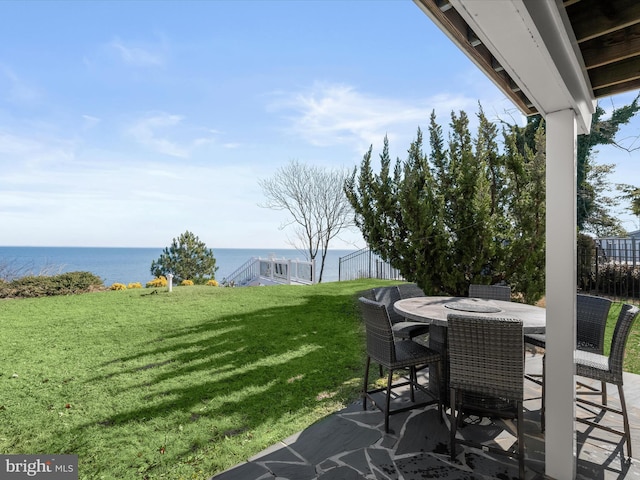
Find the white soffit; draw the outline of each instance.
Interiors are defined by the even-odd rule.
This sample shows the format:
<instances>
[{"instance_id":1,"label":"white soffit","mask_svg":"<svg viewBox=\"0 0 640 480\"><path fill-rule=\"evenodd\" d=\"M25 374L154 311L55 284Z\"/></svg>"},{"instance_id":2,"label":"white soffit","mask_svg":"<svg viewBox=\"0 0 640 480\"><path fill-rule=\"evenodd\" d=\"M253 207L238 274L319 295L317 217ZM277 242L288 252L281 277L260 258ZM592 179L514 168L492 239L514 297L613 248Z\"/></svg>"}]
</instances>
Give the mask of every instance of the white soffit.
<instances>
[{"instance_id":1,"label":"white soffit","mask_svg":"<svg viewBox=\"0 0 640 480\"><path fill-rule=\"evenodd\" d=\"M452 5L473 31L522 90L542 115L568 109L575 110L579 133L588 133L596 103L575 39L565 12L554 0L449 0Z\"/></svg>"}]
</instances>

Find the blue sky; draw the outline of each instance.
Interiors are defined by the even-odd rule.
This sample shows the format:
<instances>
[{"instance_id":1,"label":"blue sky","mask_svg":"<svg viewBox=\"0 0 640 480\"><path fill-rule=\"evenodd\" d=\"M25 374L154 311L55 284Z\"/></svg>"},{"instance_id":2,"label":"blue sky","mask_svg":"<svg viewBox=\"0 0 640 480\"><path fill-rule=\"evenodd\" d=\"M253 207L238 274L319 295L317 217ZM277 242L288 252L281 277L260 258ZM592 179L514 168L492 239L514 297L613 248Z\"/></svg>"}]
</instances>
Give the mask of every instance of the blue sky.
<instances>
[{"instance_id":1,"label":"blue sky","mask_svg":"<svg viewBox=\"0 0 640 480\"><path fill-rule=\"evenodd\" d=\"M444 126L452 110L476 113L479 101L490 117L524 121L514 107L410 0L372 1L237 1L2 2L0 43L0 245L163 247L185 230L192 231L211 248L290 248L291 233L278 227L287 220L286 214L258 207L264 199L257 179L271 177L277 169L294 159L304 163L352 170L372 143L377 154L387 133L393 155L403 157L419 126L425 129L432 109ZM610 181L640 184L640 153L601 147L597 160L618 165ZM344 233L332 248L357 248L365 246L357 231ZM619 135L624 144L636 148L640 131L640 117ZM606 110L630 102L634 92L602 101ZM624 215L626 229L639 228L631 216Z\"/></svg>"}]
</instances>

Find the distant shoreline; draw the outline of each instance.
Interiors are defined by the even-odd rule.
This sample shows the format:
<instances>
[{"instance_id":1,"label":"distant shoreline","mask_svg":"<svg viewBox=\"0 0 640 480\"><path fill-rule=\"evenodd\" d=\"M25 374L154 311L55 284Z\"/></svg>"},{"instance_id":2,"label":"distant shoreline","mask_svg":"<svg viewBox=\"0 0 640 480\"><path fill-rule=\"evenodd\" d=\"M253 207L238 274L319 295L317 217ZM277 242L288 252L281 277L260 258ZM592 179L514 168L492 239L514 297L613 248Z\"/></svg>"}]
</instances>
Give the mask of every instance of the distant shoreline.
<instances>
[{"instance_id":1,"label":"distant shoreline","mask_svg":"<svg viewBox=\"0 0 640 480\"><path fill-rule=\"evenodd\" d=\"M102 278L106 286L116 283L140 282L144 284L153 278L150 272L151 263L159 257L164 248L146 247L45 247L22 246L18 247L0 247L0 263L13 263L17 266L26 266L30 274L37 274L45 270L49 273L54 269L60 273L75 271L88 271ZM212 248L218 269L214 278L221 281L232 273L252 257L268 258L272 254L279 258L305 260L303 253L295 249L286 249ZM337 281L339 277L339 258L358 250L328 249L323 277L323 282ZM319 260L316 265L319 271Z\"/></svg>"}]
</instances>

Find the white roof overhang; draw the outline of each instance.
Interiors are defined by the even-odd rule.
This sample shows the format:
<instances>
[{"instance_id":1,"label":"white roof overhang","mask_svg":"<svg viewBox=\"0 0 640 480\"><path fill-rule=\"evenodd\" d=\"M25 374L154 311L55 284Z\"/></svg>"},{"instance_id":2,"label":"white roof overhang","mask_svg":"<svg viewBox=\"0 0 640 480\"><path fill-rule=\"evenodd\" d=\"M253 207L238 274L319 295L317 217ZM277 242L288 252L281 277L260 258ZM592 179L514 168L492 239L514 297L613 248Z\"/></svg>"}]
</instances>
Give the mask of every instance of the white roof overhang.
<instances>
[{"instance_id":1,"label":"white roof overhang","mask_svg":"<svg viewBox=\"0 0 640 480\"><path fill-rule=\"evenodd\" d=\"M577 42L564 8L552 0L513 0L507 1L449 0L451 5L465 21L481 43L490 51L499 64L522 91L541 115L569 109L575 111L578 133L588 133L596 103ZM478 61L478 59L460 37L453 34L425 4L424 0L413 0L470 59L509 97L513 98L513 91L508 91L503 82L496 82L494 72L487 72L487 65Z\"/></svg>"}]
</instances>

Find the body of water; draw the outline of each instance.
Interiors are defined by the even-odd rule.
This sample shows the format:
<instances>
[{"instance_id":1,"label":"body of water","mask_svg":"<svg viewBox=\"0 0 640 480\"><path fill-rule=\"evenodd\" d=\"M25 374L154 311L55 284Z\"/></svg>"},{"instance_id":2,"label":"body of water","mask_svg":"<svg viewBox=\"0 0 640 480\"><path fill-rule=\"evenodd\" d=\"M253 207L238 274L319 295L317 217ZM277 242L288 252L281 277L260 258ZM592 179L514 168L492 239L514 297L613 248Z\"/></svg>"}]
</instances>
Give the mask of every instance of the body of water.
<instances>
[{"instance_id":1,"label":"body of water","mask_svg":"<svg viewBox=\"0 0 640 480\"><path fill-rule=\"evenodd\" d=\"M0 275L4 270L18 272L22 275L27 274L54 274L75 271L88 271L102 278L106 287L116 282L127 284L133 282L145 284L153 278L150 272L151 263L159 258L163 250L162 248L118 248L96 247L0 247ZM271 255L281 258L305 260L304 254L294 249L218 249L212 248L218 269L215 276L217 280L221 281L253 257L267 258ZM323 282L337 281L339 277L339 258L353 252L353 250L328 250L323 277ZM316 261L319 274L320 262L319 257Z\"/></svg>"}]
</instances>

